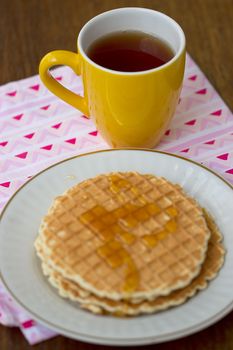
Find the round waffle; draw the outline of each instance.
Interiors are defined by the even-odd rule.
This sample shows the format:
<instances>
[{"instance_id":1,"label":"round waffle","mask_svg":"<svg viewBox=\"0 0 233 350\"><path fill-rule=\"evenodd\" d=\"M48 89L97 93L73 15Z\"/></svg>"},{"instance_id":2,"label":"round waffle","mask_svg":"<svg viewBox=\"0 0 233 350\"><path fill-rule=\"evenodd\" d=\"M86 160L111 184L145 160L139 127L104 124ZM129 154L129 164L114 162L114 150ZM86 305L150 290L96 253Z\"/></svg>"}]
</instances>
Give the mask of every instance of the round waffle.
<instances>
[{"instance_id":1,"label":"round waffle","mask_svg":"<svg viewBox=\"0 0 233 350\"><path fill-rule=\"evenodd\" d=\"M221 242L222 237L212 218L205 212L204 214L209 228L211 232L211 237L209 241L207 254L199 275L187 286L185 288L174 291L167 296L161 296L152 301L148 301L146 300L136 304L128 301L115 301L105 298L101 298L83 289L77 284L65 278L58 272L54 270L47 264L45 255L43 252L43 246L42 242L37 241L37 251L43 262L42 267L44 273L48 278L51 284L58 289L60 295L70 299L73 301L78 301L81 306L82 307L96 313L110 313L124 316L127 315L136 315L142 313L150 313L166 309L172 306L179 305L184 302L187 298L191 297L199 290L206 288L208 281L214 278L223 264L225 252Z\"/></svg>"},{"instance_id":2,"label":"round waffle","mask_svg":"<svg viewBox=\"0 0 233 350\"><path fill-rule=\"evenodd\" d=\"M125 173L113 173L99 176L85 181L73 187L56 199L41 224L39 238L43 243L43 251L47 258L47 265L66 279L77 284L85 290L99 297L105 297L112 300L128 300L138 302L145 299L152 300L157 297L167 295L177 289L187 286L198 274L204 261L210 235L202 210L196 202L185 193L180 186L175 185L164 179L149 175L144 175L132 172Z\"/></svg>"}]
</instances>

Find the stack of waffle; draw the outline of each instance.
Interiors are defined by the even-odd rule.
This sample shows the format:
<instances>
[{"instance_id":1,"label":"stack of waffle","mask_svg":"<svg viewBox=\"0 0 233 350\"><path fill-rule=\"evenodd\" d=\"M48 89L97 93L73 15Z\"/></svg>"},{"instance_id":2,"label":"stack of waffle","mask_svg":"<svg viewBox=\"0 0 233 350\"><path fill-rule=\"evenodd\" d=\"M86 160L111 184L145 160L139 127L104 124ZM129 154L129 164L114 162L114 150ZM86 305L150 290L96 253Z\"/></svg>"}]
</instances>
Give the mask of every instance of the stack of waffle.
<instances>
[{"instance_id":1,"label":"stack of waffle","mask_svg":"<svg viewBox=\"0 0 233 350\"><path fill-rule=\"evenodd\" d=\"M215 277L223 263L224 251L221 241L222 237L210 216L190 197L177 185L171 183L163 178L131 172L119 172L97 176L76 185L55 199L48 213L43 219L35 245L37 254L41 260L43 273L48 277L48 281L56 288L61 296L76 301L82 307L96 313L108 313L116 315L136 315L142 313L150 313L183 303L188 298L194 295L197 291L206 287L209 281Z\"/></svg>"}]
</instances>

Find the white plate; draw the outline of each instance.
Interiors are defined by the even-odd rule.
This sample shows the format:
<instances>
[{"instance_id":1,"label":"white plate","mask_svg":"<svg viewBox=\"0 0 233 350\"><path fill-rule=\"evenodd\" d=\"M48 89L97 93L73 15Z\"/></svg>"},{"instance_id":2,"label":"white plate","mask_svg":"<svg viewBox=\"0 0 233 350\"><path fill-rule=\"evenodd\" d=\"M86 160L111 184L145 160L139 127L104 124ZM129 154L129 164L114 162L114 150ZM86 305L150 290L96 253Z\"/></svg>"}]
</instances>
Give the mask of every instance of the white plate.
<instances>
[{"instance_id":1,"label":"white plate","mask_svg":"<svg viewBox=\"0 0 233 350\"><path fill-rule=\"evenodd\" d=\"M51 167L37 175L20 189L13 197L3 212L0 229L0 265L3 282L16 301L35 319L62 334L69 337L94 343L114 345L136 345L160 342L178 338L198 331L214 323L228 313L233 307L233 204L232 187L222 179L212 172L197 164L179 157L159 152L142 150L109 150L84 155L69 159ZM37 234L39 223L54 198L76 183L88 178L111 171L137 171L143 173L150 173L165 177L173 182L181 184L187 192L198 200L200 204L207 208L215 218L224 236L224 243L227 248L227 253L224 265L216 279L211 282L206 290L202 291L183 305L156 314L124 319L107 316L98 316L82 310L72 303L59 297L43 276L33 248L33 243Z\"/></svg>"}]
</instances>

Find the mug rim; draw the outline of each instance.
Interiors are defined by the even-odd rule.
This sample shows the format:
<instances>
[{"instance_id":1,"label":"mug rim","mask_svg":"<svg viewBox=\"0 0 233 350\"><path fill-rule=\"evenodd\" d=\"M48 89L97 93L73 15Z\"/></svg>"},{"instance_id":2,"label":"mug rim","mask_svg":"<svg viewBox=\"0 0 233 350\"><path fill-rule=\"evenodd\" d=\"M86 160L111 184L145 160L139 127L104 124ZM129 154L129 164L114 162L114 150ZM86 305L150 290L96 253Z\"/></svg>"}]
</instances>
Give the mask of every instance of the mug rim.
<instances>
[{"instance_id":1,"label":"mug rim","mask_svg":"<svg viewBox=\"0 0 233 350\"><path fill-rule=\"evenodd\" d=\"M140 7L123 7L103 12L96 16L92 18L83 26L78 35L77 42L78 53L81 54L88 63L96 68L109 73L117 75L135 76L147 74L162 70L167 67L171 65L181 56L185 49L186 43L185 35L183 30L179 24L175 20L169 16L161 12L151 9ZM119 71L107 68L104 67L96 63L90 59L83 49L81 44L81 40L84 33L88 26L94 22L102 17L108 16L109 14L119 12L125 11L126 10L135 10L145 12L152 12L172 22L176 27L178 31L179 35L181 41L179 50L176 53L169 61L161 65L161 66L146 70L135 72L131 72Z\"/></svg>"}]
</instances>

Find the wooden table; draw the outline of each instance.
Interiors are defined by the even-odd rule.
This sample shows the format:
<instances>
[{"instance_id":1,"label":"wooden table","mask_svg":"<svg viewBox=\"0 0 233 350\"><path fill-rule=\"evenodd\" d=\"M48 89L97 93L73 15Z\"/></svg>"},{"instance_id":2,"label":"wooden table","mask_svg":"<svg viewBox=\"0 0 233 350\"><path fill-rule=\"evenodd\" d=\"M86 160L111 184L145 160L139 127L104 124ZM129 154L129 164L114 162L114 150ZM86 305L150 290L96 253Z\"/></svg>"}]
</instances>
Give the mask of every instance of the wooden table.
<instances>
[{"instance_id":1,"label":"wooden table","mask_svg":"<svg viewBox=\"0 0 233 350\"><path fill-rule=\"evenodd\" d=\"M1 59L0 84L26 77L37 73L39 59L50 50L61 49L76 50L76 37L84 23L94 16L104 11L119 7L130 6L147 7L164 12L172 17L180 23L186 34L188 51L200 66L215 87L229 106L233 109L233 49L232 41L233 35L233 0L137 0L133 1L127 0L44 0L40 1L36 0L0 0L0 45ZM221 321L205 330L194 335L175 341L156 346L148 346L147 349L155 348L160 350L177 349L182 350L233 349L233 312ZM60 336L33 347L37 350L69 350L112 349L105 347L96 346L77 342ZM26 350L31 348L24 339L19 330L0 326L0 350Z\"/></svg>"}]
</instances>

